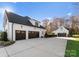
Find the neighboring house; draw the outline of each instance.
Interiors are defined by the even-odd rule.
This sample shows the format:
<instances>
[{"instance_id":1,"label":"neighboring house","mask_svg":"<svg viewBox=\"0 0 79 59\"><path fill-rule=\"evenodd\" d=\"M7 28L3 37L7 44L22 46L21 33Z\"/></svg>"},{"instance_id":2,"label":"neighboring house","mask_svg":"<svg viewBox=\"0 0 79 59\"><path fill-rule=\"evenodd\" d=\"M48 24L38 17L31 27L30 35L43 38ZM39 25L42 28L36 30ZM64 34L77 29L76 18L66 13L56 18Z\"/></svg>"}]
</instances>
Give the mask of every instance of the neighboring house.
<instances>
[{"instance_id":1,"label":"neighboring house","mask_svg":"<svg viewBox=\"0 0 79 59\"><path fill-rule=\"evenodd\" d=\"M33 38L44 37L45 33L45 29L42 25L41 27L41 23L38 21L31 18L27 16L24 17L11 12L9 12L5 11L4 18L4 24L3 22L4 27L4 31L8 32L7 33L8 39L10 40L17 41L15 40L28 39Z\"/></svg>"},{"instance_id":2,"label":"neighboring house","mask_svg":"<svg viewBox=\"0 0 79 59\"><path fill-rule=\"evenodd\" d=\"M59 26L59 28L57 30L53 31L54 34L58 36L68 36L69 32L69 30L68 30L63 26Z\"/></svg>"}]
</instances>

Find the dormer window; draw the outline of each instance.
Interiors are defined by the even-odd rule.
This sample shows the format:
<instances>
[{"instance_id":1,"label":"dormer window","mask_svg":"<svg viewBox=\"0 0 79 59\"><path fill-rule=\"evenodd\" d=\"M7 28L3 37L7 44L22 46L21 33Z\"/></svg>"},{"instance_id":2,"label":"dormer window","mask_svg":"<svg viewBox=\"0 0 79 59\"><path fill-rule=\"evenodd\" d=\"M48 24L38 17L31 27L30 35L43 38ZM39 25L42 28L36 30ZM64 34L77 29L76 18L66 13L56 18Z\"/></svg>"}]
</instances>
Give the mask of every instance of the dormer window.
<instances>
[{"instance_id":1,"label":"dormer window","mask_svg":"<svg viewBox=\"0 0 79 59\"><path fill-rule=\"evenodd\" d=\"M38 26L38 22L35 22L35 26Z\"/></svg>"}]
</instances>

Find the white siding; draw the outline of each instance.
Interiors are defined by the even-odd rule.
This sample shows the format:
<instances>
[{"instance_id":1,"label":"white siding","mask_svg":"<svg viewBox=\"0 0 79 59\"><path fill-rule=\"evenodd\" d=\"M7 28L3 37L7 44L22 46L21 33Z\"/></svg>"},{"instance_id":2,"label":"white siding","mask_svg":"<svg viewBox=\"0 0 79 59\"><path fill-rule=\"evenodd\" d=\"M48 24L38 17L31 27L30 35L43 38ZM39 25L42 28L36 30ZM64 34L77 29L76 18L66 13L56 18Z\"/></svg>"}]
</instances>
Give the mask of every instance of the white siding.
<instances>
[{"instance_id":1,"label":"white siding","mask_svg":"<svg viewBox=\"0 0 79 59\"><path fill-rule=\"evenodd\" d=\"M7 33L7 37L10 41L11 37L10 32L10 28L11 24L10 26L8 19L6 15L6 12L4 15L4 22L3 23L4 27L4 31L8 32Z\"/></svg>"},{"instance_id":2,"label":"white siding","mask_svg":"<svg viewBox=\"0 0 79 59\"><path fill-rule=\"evenodd\" d=\"M66 33L68 36L69 32L65 27L61 26L56 30L52 32L55 33L57 35L59 33Z\"/></svg>"},{"instance_id":3,"label":"white siding","mask_svg":"<svg viewBox=\"0 0 79 59\"><path fill-rule=\"evenodd\" d=\"M9 22L8 33L8 39L11 40L12 40L12 23Z\"/></svg>"},{"instance_id":4,"label":"white siding","mask_svg":"<svg viewBox=\"0 0 79 59\"><path fill-rule=\"evenodd\" d=\"M22 30L26 31L26 39L28 39L28 31L38 31L39 33L40 38L42 36L44 36L44 33L41 32L45 32L45 29L38 28L29 26L22 25L20 24L15 24L14 22L13 27L13 39L15 42L15 30ZM9 34L8 32L9 36L8 34L9 37L8 37L11 41L12 39L12 23L9 22L9 26L10 24L9 29Z\"/></svg>"}]
</instances>

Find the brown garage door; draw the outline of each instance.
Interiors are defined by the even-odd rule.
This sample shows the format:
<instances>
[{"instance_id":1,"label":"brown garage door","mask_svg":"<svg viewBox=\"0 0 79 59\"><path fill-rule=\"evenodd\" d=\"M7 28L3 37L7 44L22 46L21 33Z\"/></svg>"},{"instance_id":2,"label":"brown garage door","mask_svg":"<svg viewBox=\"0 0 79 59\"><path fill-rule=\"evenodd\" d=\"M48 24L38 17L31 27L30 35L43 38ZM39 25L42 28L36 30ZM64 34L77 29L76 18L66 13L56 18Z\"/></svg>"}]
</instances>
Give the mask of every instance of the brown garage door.
<instances>
[{"instance_id":1,"label":"brown garage door","mask_svg":"<svg viewBox=\"0 0 79 59\"><path fill-rule=\"evenodd\" d=\"M58 33L58 36L61 37L66 37L66 33Z\"/></svg>"},{"instance_id":2,"label":"brown garage door","mask_svg":"<svg viewBox=\"0 0 79 59\"><path fill-rule=\"evenodd\" d=\"M39 32L35 31L29 31L28 33L29 39L32 38L38 38L39 36Z\"/></svg>"},{"instance_id":3,"label":"brown garage door","mask_svg":"<svg viewBox=\"0 0 79 59\"><path fill-rule=\"evenodd\" d=\"M16 40L19 40L26 39L26 31L18 30L15 31L16 35Z\"/></svg>"}]
</instances>

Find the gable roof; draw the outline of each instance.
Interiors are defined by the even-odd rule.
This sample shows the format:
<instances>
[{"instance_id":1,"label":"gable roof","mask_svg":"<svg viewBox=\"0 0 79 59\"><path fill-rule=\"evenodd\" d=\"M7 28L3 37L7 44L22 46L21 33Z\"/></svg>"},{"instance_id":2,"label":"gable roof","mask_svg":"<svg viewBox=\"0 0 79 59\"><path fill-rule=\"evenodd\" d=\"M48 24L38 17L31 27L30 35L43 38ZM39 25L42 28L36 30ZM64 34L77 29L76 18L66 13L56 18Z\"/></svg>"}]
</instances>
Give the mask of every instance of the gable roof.
<instances>
[{"instance_id":1,"label":"gable roof","mask_svg":"<svg viewBox=\"0 0 79 59\"><path fill-rule=\"evenodd\" d=\"M14 13L5 11L6 14L8 18L9 22L20 24L30 26L39 28L43 28L44 30L44 27L42 26L38 26L40 27L32 25L33 24L29 21L31 18L27 16L25 17L18 15Z\"/></svg>"},{"instance_id":2,"label":"gable roof","mask_svg":"<svg viewBox=\"0 0 79 59\"><path fill-rule=\"evenodd\" d=\"M57 30L58 31L68 31L64 26L60 26Z\"/></svg>"},{"instance_id":3,"label":"gable roof","mask_svg":"<svg viewBox=\"0 0 79 59\"><path fill-rule=\"evenodd\" d=\"M59 33L69 33L69 30L64 27L65 26L61 26L56 30L52 32L56 33L54 32Z\"/></svg>"}]
</instances>

